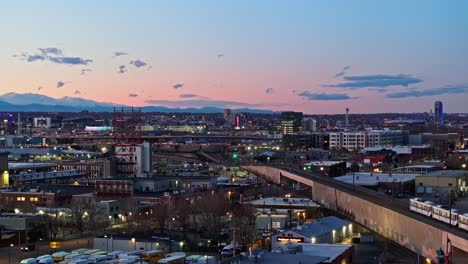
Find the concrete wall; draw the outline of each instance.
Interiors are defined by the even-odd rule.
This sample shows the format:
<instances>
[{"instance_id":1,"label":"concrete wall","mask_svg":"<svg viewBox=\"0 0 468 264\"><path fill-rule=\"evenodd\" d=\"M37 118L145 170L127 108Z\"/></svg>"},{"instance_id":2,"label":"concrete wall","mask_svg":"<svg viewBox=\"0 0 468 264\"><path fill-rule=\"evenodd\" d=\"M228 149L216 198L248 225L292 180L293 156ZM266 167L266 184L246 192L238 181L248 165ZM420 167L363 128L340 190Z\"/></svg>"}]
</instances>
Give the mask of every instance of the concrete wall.
<instances>
[{"instance_id":1,"label":"concrete wall","mask_svg":"<svg viewBox=\"0 0 468 264\"><path fill-rule=\"evenodd\" d=\"M376 232L418 253L423 256L436 260L436 250L440 248L446 249L447 238L451 240L453 246L461 250L456 252L466 251L461 253L457 263L468 263L468 240L419 221L410 217L371 202L353 195L349 193L338 190L330 186L324 185L280 169L263 166L245 166L244 168L268 179L276 183L280 183L280 178L284 177L301 182L312 187L312 199L321 205L332 210L349 212L350 218Z\"/></svg>"},{"instance_id":2,"label":"concrete wall","mask_svg":"<svg viewBox=\"0 0 468 264\"><path fill-rule=\"evenodd\" d=\"M101 238L94 238L94 248L109 251L109 252L114 251L130 251L142 249L144 250L148 250L161 249L161 244L154 242L142 242L138 241L132 242L131 240L115 239L111 237L105 238L99 237Z\"/></svg>"}]
</instances>

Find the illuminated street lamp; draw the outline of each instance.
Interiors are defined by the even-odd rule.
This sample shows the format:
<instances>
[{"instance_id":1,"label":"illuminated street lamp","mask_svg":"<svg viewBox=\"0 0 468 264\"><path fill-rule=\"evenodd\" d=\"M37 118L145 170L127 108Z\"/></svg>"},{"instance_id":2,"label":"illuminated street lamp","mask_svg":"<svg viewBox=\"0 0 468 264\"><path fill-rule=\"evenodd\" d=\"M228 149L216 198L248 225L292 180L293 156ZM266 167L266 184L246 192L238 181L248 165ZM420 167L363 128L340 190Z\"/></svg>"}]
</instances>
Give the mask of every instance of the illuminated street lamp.
<instances>
[{"instance_id":1,"label":"illuminated street lamp","mask_svg":"<svg viewBox=\"0 0 468 264\"><path fill-rule=\"evenodd\" d=\"M180 241L179 245L182 252L183 252L183 250L184 242L182 241Z\"/></svg>"},{"instance_id":2,"label":"illuminated street lamp","mask_svg":"<svg viewBox=\"0 0 468 264\"><path fill-rule=\"evenodd\" d=\"M134 245L134 250L136 250L136 239L135 238L131 238L131 241Z\"/></svg>"},{"instance_id":3,"label":"illuminated street lamp","mask_svg":"<svg viewBox=\"0 0 468 264\"><path fill-rule=\"evenodd\" d=\"M8 263L10 264L11 262L11 249L13 248L14 244L10 244L10 249L8 251Z\"/></svg>"}]
</instances>

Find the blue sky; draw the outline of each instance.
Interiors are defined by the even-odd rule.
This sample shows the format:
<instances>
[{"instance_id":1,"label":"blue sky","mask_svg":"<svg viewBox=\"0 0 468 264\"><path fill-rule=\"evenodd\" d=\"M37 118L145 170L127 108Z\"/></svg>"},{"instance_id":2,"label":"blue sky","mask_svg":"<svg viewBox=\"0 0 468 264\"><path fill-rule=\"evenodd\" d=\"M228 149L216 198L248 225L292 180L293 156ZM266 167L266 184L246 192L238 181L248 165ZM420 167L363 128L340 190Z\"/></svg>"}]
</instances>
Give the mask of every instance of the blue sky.
<instances>
[{"instance_id":1,"label":"blue sky","mask_svg":"<svg viewBox=\"0 0 468 264\"><path fill-rule=\"evenodd\" d=\"M298 110L310 113L337 113L348 107L355 112L385 112L390 111L413 112L428 111L436 100L443 100L448 112L468 112L468 35L468 1L208 1L11 1L0 4L0 71L5 74L0 81L0 92L35 92L55 97L79 95L89 99L137 105L159 104L170 106L198 106L211 105L232 107L243 106L281 110ZM58 55L47 55L44 60L27 61L28 56L42 54L39 48L57 48L62 52ZM91 61L86 65L69 63L61 58L80 58ZM348 82L354 78L367 81L350 88ZM139 68L129 62L139 60L147 65ZM391 78L399 80L388 86L380 86ZM129 55L113 57L114 52L125 52ZM177 84L185 84L179 89L172 88ZM408 78L420 81L407 83ZM369 78L375 78L369 85ZM65 83L58 88L58 82Z\"/></svg>"}]
</instances>

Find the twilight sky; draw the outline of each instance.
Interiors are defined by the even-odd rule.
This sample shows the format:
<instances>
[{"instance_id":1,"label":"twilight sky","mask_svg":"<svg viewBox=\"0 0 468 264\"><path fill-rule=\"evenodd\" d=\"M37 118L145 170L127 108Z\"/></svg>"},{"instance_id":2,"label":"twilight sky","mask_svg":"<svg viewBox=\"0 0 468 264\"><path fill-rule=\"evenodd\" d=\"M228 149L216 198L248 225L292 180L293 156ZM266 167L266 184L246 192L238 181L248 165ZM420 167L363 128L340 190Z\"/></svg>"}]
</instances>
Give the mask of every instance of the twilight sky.
<instances>
[{"instance_id":1,"label":"twilight sky","mask_svg":"<svg viewBox=\"0 0 468 264\"><path fill-rule=\"evenodd\" d=\"M209 106L238 108L243 107L280 110L296 110L308 113L342 113L347 106L354 112L422 112L431 109L435 100L443 100L446 112L468 112L468 1L406 1L346 1L279 0L193 1L172 0L162 1L107 1L103 0L55 1L16 0L0 3L0 93L37 93L54 97L71 96L137 106L148 105L161 105L173 107L198 107Z\"/></svg>"}]
</instances>

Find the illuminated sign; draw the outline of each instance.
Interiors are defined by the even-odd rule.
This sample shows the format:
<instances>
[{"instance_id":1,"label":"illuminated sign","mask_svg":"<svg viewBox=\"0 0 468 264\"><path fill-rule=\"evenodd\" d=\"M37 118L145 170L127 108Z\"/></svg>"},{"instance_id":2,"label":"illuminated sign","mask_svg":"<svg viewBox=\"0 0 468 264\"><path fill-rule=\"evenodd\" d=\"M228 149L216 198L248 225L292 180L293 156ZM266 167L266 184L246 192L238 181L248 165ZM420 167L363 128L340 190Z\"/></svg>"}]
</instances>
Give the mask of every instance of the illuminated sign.
<instances>
[{"instance_id":1,"label":"illuminated sign","mask_svg":"<svg viewBox=\"0 0 468 264\"><path fill-rule=\"evenodd\" d=\"M289 242L302 243L304 242L304 238L292 237L277 237L277 242Z\"/></svg>"},{"instance_id":2,"label":"illuminated sign","mask_svg":"<svg viewBox=\"0 0 468 264\"><path fill-rule=\"evenodd\" d=\"M97 195L119 195L132 196L133 194L133 182L128 180L97 180L95 183L95 191Z\"/></svg>"},{"instance_id":3,"label":"illuminated sign","mask_svg":"<svg viewBox=\"0 0 468 264\"><path fill-rule=\"evenodd\" d=\"M53 242L50 242L50 248L53 249L59 249L60 247L60 242L55 241L51 241Z\"/></svg>"}]
</instances>

